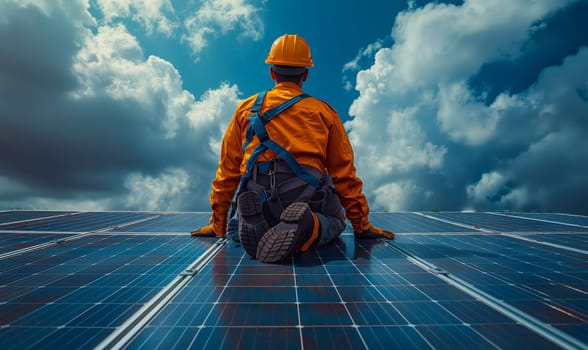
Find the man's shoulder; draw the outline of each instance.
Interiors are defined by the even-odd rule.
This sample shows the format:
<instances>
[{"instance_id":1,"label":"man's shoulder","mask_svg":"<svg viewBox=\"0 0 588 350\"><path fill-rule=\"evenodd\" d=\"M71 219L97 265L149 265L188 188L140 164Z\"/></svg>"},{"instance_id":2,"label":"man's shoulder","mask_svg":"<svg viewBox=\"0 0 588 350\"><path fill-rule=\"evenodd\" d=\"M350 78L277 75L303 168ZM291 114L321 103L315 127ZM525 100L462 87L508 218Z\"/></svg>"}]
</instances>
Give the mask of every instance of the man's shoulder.
<instances>
[{"instance_id":1,"label":"man's shoulder","mask_svg":"<svg viewBox=\"0 0 588 350\"><path fill-rule=\"evenodd\" d=\"M304 102L301 104L306 104L311 106L315 109L321 109L326 112L330 113L337 114L336 110L327 102L324 100L307 93L304 93L308 96L299 102ZM251 110L257 99L262 94L271 94L271 88L270 90L262 91L254 94L240 101L237 107L237 111L247 111Z\"/></svg>"},{"instance_id":2,"label":"man's shoulder","mask_svg":"<svg viewBox=\"0 0 588 350\"><path fill-rule=\"evenodd\" d=\"M336 111L329 103L322 99L309 95L309 100L316 106L324 109L332 113L337 113Z\"/></svg>"},{"instance_id":3,"label":"man's shoulder","mask_svg":"<svg viewBox=\"0 0 588 350\"><path fill-rule=\"evenodd\" d=\"M321 103L327 108L334 112L336 112L336 110L326 101L322 99L318 98L315 99L317 100Z\"/></svg>"},{"instance_id":4,"label":"man's shoulder","mask_svg":"<svg viewBox=\"0 0 588 350\"><path fill-rule=\"evenodd\" d=\"M237 106L237 110L247 110L251 109L257 98L261 92L250 96L240 101Z\"/></svg>"}]
</instances>

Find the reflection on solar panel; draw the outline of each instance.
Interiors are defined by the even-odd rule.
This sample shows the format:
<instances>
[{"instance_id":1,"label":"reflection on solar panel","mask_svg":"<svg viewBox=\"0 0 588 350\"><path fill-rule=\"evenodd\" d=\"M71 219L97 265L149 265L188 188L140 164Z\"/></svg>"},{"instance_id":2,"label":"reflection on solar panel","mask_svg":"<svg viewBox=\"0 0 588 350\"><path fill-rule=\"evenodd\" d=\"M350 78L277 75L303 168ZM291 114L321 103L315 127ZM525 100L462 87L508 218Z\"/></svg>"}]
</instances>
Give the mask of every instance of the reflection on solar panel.
<instances>
[{"instance_id":1,"label":"reflection on solar panel","mask_svg":"<svg viewBox=\"0 0 588 350\"><path fill-rule=\"evenodd\" d=\"M509 215L540 220L550 221L554 222L571 224L575 225L588 226L588 217L584 216L564 214L548 213L513 213Z\"/></svg>"},{"instance_id":2,"label":"reflection on solar panel","mask_svg":"<svg viewBox=\"0 0 588 350\"><path fill-rule=\"evenodd\" d=\"M118 225L154 216L153 214L143 213L119 212L106 212L104 213L75 213L74 215L60 216L54 216L40 220L28 220L11 223L0 226L2 230L40 231L59 232L83 232L95 230L112 228Z\"/></svg>"},{"instance_id":3,"label":"reflection on solar panel","mask_svg":"<svg viewBox=\"0 0 588 350\"><path fill-rule=\"evenodd\" d=\"M30 220L39 218L43 218L62 215L67 214L67 212L49 211L0 211L0 225L5 225L5 224L19 221Z\"/></svg>"},{"instance_id":4,"label":"reflection on solar panel","mask_svg":"<svg viewBox=\"0 0 588 350\"><path fill-rule=\"evenodd\" d=\"M208 222L207 213L62 213L47 216L30 212L2 212L8 224L0 227L0 347L4 349L52 348L207 349L278 348L288 349L493 348L588 348L588 261L586 217L574 216L574 223L561 214L506 215L490 213L372 213L372 224L389 228L399 233L394 241L355 241L351 233L344 233L336 242L311 253L298 255L281 264L263 264L248 257L238 243L222 239L191 238L187 232Z\"/></svg>"},{"instance_id":5,"label":"reflection on solar panel","mask_svg":"<svg viewBox=\"0 0 588 350\"><path fill-rule=\"evenodd\" d=\"M563 222L562 223L526 219L521 217L517 217L505 215L499 215L488 213L432 213L428 215L439 218L462 224L469 225L473 228L480 229L478 228L493 230L501 232L550 232L573 231L588 231L588 226L583 226L570 225Z\"/></svg>"}]
</instances>

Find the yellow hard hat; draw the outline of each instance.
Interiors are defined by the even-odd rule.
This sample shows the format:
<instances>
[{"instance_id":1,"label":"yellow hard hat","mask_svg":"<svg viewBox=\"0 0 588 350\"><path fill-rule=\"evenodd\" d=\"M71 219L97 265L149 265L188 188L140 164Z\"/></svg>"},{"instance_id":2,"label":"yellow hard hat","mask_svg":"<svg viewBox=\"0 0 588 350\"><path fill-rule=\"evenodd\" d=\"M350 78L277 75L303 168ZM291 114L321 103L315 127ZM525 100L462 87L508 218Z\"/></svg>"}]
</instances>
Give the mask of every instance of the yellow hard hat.
<instances>
[{"instance_id":1,"label":"yellow hard hat","mask_svg":"<svg viewBox=\"0 0 588 350\"><path fill-rule=\"evenodd\" d=\"M274 41L265 62L267 64L286 66L305 67L313 67L313 63L309 47L305 39L296 34L286 34L281 36Z\"/></svg>"}]
</instances>

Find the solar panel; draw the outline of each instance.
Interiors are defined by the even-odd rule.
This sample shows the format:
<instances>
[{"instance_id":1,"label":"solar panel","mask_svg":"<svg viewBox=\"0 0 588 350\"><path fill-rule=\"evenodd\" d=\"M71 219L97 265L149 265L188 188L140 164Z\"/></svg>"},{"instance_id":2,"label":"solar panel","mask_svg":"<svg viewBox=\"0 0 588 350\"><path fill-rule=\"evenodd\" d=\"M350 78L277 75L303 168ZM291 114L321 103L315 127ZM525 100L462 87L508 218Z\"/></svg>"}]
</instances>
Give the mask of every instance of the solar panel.
<instances>
[{"instance_id":1,"label":"solar panel","mask_svg":"<svg viewBox=\"0 0 588 350\"><path fill-rule=\"evenodd\" d=\"M208 222L209 213L149 213L95 212L49 217L32 215L0 227L0 345L1 349L54 348L185 348L208 349L265 348L302 349L477 348L588 348L588 276L586 228L581 224L584 217L555 215L506 215L494 213L371 213L371 223L397 232L395 241L355 241L349 227L337 241L316 251L296 256L280 264L264 264L248 257L238 243L223 239L191 238L187 232ZM0 212L7 218L18 213Z\"/></svg>"},{"instance_id":2,"label":"solar panel","mask_svg":"<svg viewBox=\"0 0 588 350\"><path fill-rule=\"evenodd\" d=\"M588 251L588 240L585 235L579 234L545 234L542 233L538 234L534 234L526 236L526 237L543 242L547 242L564 246L576 248L582 250Z\"/></svg>"},{"instance_id":3,"label":"solar panel","mask_svg":"<svg viewBox=\"0 0 588 350\"><path fill-rule=\"evenodd\" d=\"M350 236L345 236L336 244L319 250L317 254L298 257L287 264L278 265L279 269L275 272L245 255L238 245L231 243L209 263L206 268L130 343L130 348L168 348L177 346L213 348L252 348L260 344L291 348L389 348L391 343L404 347L420 348L426 346L449 348L491 347L499 341L482 334L482 330L490 333L485 327L500 325L503 333L512 331L524 334L526 343L538 346L550 346L547 341L495 310L456 288L436 278L431 284L430 274L415 266L402 255L381 242L358 243L354 249L369 253L370 263L362 259L357 260L346 255L346 246L355 244ZM384 270L371 271L365 267L374 263L384 265ZM243 278L235 278L246 269L250 282L245 285ZM402 277L410 269L412 282ZM383 264L383 260L396 260L396 264ZM420 283L413 283L419 278L418 274L425 275ZM395 276L391 280L383 276Z\"/></svg>"},{"instance_id":4,"label":"solar panel","mask_svg":"<svg viewBox=\"0 0 588 350\"><path fill-rule=\"evenodd\" d=\"M41 218L48 217L58 216L71 213L72 212L56 211L22 211L0 211L0 227L5 224L15 222Z\"/></svg>"},{"instance_id":5,"label":"solar panel","mask_svg":"<svg viewBox=\"0 0 588 350\"><path fill-rule=\"evenodd\" d=\"M565 214L549 213L514 213L508 214L517 217L529 218L539 220L543 220L555 222L564 223L575 225L588 226L588 217L584 216L576 215Z\"/></svg>"},{"instance_id":6,"label":"solar panel","mask_svg":"<svg viewBox=\"0 0 588 350\"><path fill-rule=\"evenodd\" d=\"M474 230L472 229L425 217L416 213L372 213L370 218L373 222L377 222L379 226L388 228L390 230L397 233L438 233L445 232L449 233L470 232Z\"/></svg>"},{"instance_id":7,"label":"solar panel","mask_svg":"<svg viewBox=\"0 0 588 350\"><path fill-rule=\"evenodd\" d=\"M0 231L0 255L14 251L14 250L32 247L36 245L59 240L63 238L72 236L72 234L48 233L33 233L35 234L28 233L5 231Z\"/></svg>"},{"instance_id":8,"label":"solar panel","mask_svg":"<svg viewBox=\"0 0 588 350\"><path fill-rule=\"evenodd\" d=\"M574 231L588 232L588 227L581 227L573 225L568 225L564 222L552 222L524 219L526 218L504 215L500 215L488 213L428 213L430 216L447 220L455 223L459 223L468 225L475 229L481 228L503 232L551 232Z\"/></svg>"},{"instance_id":9,"label":"solar panel","mask_svg":"<svg viewBox=\"0 0 588 350\"><path fill-rule=\"evenodd\" d=\"M14 348L23 349L31 347L72 348L90 348L96 345L155 295L202 253L211 246L212 242L196 240L187 235L125 235L106 233L82 236L78 239L68 241L0 259L0 346L4 349ZM92 225L118 223L152 215L143 214L117 215L95 213L86 220L78 221L81 231ZM6 230L2 236L15 234ZM64 226L52 221L55 226Z\"/></svg>"},{"instance_id":10,"label":"solar panel","mask_svg":"<svg viewBox=\"0 0 588 350\"><path fill-rule=\"evenodd\" d=\"M510 237L481 235L471 235L457 238L453 237L416 236L409 238L426 248L432 246L447 258L435 260L435 264L440 268L450 271L456 276L475 285L483 291L503 300L546 323L556 327L560 324L584 325L587 319L586 314L580 307L588 301L588 284L585 279L586 267L586 255L570 252L565 254L559 249ZM455 268L456 264L461 265L465 268ZM484 275L483 280L478 277ZM454 252L460 252L457 256Z\"/></svg>"},{"instance_id":11,"label":"solar panel","mask_svg":"<svg viewBox=\"0 0 588 350\"><path fill-rule=\"evenodd\" d=\"M114 226L150 217L155 217L155 214L126 212L104 212L100 213L77 213L72 215L62 216L54 216L40 220L29 220L0 226L2 230L35 231L62 232L84 232L102 229L108 229Z\"/></svg>"},{"instance_id":12,"label":"solar panel","mask_svg":"<svg viewBox=\"0 0 588 350\"><path fill-rule=\"evenodd\" d=\"M195 229L201 223L206 223L210 217L210 213L168 213L170 214L160 215L150 220L140 222L123 227L113 229L112 232L189 232Z\"/></svg>"}]
</instances>

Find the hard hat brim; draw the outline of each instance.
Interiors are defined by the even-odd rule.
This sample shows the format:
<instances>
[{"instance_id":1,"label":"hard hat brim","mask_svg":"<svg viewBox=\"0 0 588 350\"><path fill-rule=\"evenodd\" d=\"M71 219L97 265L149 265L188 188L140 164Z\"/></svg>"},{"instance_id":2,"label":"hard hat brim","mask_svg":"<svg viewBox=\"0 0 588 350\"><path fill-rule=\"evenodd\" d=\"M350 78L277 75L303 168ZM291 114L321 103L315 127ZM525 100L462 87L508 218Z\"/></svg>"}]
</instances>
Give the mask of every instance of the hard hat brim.
<instances>
[{"instance_id":1,"label":"hard hat brim","mask_svg":"<svg viewBox=\"0 0 588 350\"><path fill-rule=\"evenodd\" d=\"M307 69L308 68L304 67L286 66L276 65L275 64L271 66L275 72L281 75L289 76L293 76L303 74Z\"/></svg>"}]
</instances>

